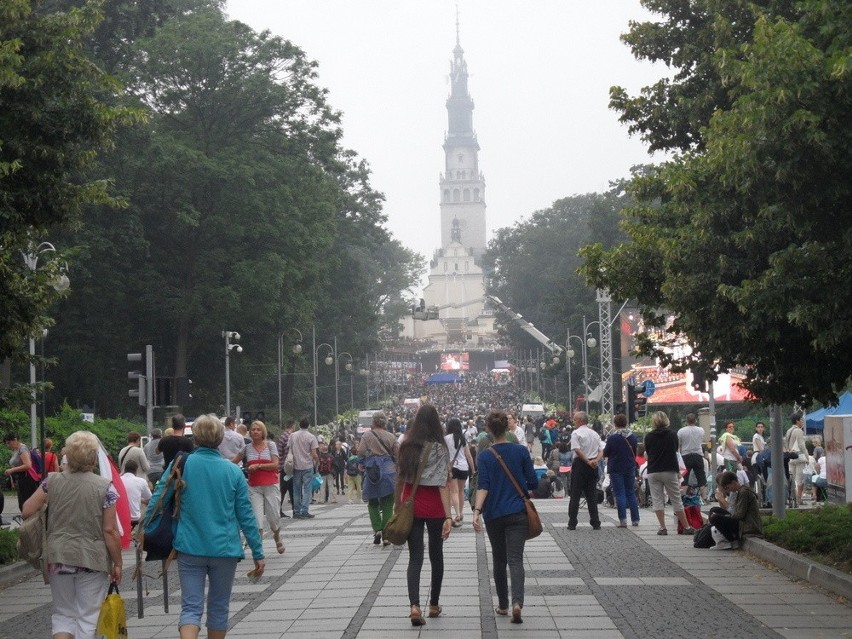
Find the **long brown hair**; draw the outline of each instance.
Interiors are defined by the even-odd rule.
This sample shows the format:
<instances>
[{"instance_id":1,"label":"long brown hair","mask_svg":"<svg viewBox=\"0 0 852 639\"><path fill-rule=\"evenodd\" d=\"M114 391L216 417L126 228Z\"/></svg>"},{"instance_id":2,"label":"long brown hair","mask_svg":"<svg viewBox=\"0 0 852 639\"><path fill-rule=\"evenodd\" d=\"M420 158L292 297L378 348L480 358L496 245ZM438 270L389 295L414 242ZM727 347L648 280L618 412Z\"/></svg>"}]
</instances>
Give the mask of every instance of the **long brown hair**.
<instances>
[{"instance_id":1,"label":"long brown hair","mask_svg":"<svg viewBox=\"0 0 852 639\"><path fill-rule=\"evenodd\" d=\"M398 472L399 481L410 483L414 482L425 445L432 443L438 443L446 448L444 437L439 415L435 407L430 404L424 404L417 412L411 425L406 431L403 442L399 449Z\"/></svg>"}]
</instances>

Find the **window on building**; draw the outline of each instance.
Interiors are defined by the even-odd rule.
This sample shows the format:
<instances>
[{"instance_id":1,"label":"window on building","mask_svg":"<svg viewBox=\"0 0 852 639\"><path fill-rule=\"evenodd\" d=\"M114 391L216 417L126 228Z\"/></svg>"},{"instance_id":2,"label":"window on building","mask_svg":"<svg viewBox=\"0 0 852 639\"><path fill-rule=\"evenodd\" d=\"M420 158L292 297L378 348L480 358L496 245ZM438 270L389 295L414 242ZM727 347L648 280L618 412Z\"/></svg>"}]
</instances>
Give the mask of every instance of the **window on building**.
<instances>
[{"instance_id":1,"label":"window on building","mask_svg":"<svg viewBox=\"0 0 852 639\"><path fill-rule=\"evenodd\" d=\"M475 188L473 192L474 197L474 201L479 202L480 200L480 190L477 188Z\"/></svg>"},{"instance_id":2,"label":"window on building","mask_svg":"<svg viewBox=\"0 0 852 639\"><path fill-rule=\"evenodd\" d=\"M459 202L460 200L460 193L459 189L454 189L453 192L453 202Z\"/></svg>"},{"instance_id":3,"label":"window on building","mask_svg":"<svg viewBox=\"0 0 852 639\"><path fill-rule=\"evenodd\" d=\"M443 193L443 198L444 202L449 202L450 200L450 191L449 189L445 189Z\"/></svg>"},{"instance_id":4,"label":"window on building","mask_svg":"<svg viewBox=\"0 0 852 639\"><path fill-rule=\"evenodd\" d=\"M463 201L466 202L470 202L470 196L471 198L470 189L464 189L463 192Z\"/></svg>"}]
</instances>

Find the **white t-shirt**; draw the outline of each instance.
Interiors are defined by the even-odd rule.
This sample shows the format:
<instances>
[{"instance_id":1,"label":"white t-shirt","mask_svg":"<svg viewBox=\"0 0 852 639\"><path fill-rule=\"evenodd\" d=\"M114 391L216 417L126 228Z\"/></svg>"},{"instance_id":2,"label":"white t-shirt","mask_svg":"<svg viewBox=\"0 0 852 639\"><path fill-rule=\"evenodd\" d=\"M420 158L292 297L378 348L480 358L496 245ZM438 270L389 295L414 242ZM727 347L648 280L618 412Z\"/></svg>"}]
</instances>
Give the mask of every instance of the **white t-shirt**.
<instances>
[{"instance_id":1,"label":"white t-shirt","mask_svg":"<svg viewBox=\"0 0 852 639\"><path fill-rule=\"evenodd\" d=\"M754 433L752 441L753 452L755 453L763 451L765 447L765 440L763 436L759 433Z\"/></svg>"},{"instance_id":2,"label":"white t-shirt","mask_svg":"<svg viewBox=\"0 0 852 639\"><path fill-rule=\"evenodd\" d=\"M586 425L583 425L573 430L571 437L571 449L575 451L579 449L583 452L586 458L590 460L596 458L602 447L602 443L598 434Z\"/></svg>"},{"instance_id":3,"label":"white t-shirt","mask_svg":"<svg viewBox=\"0 0 852 639\"><path fill-rule=\"evenodd\" d=\"M152 494L147 481L131 473L125 473L121 475L121 479L125 487L129 503L130 517L131 521L138 521L141 517L141 500L150 500Z\"/></svg>"},{"instance_id":4,"label":"white t-shirt","mask_svg":"<svg viewBox=\"0 0 852 639\"><path fill-rule=\"evenodd\" d=\"M445 436L445 440L449 452L450 460L452 463L452 467L462 471L469 471L469 465L465 453L464 448L466 444L462 444L462 446L457 449L454 443L454 437L451 433Z\"/></svg>"},{"instance_id":5,"label":"white t-shirt","mask_svg":"<svg viewBox=\"0 0 852 639\"><path fill-rule=\"evenodd\" d=\"M524 428L519 424L517 424L513 432L518 442L523 444L526 440Z\"/></svg>"}]
</instances>

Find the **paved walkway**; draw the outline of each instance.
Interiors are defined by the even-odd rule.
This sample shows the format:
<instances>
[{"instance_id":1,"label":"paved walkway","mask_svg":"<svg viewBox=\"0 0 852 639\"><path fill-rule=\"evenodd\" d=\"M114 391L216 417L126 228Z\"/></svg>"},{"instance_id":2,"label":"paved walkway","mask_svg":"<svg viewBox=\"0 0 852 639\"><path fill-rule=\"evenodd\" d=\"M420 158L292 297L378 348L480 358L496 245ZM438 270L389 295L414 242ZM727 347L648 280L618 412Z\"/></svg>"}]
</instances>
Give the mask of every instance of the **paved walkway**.
<instances>
[{"instance_id":1,"label":"paved walkway","mask_svg":"<svg viewBox=\"0 0 852 639\"><path fill-rule=\"evenodd\" d=\"M409 625L405 573L408 561L406 549L374 547L365 505L312 506L315 520L284 520L286 554L277 556L272 540L264 540L268 566L263 579L253 585L244 577L251 563L240 564L231 605L231 637L262 639L443 637L469 639L514 637L603 639L733 637L852 638L852 607L805 584L796 582L738 552L692 549L691 538L674 535L658 538L653 513L643 510L639 528L617 529L614 509L603 508L603 530L593 531L582 519L577 531L567 531L567 500L536 501L545 523L545 532L526 546L526 601L523 625L514 625L493 613L496 601L490 576L490 551L486 536L474 534L468 518L445 545L445 574L441 599L443 615L417 630ZM28 639L50 637L50 592L38 576L0 592L0 639ZM127 570L122 590L127 602L129 638L176 638L180 596L175 566L170 577L169 613L164 613L162 585L154 565L147 566L144 618L137 618L135 586ZM428 602L429 571L427 558L421 583L421 602ZM125 553L125 566L133 566L133 552Z\"/></svg>"}]
</instances>

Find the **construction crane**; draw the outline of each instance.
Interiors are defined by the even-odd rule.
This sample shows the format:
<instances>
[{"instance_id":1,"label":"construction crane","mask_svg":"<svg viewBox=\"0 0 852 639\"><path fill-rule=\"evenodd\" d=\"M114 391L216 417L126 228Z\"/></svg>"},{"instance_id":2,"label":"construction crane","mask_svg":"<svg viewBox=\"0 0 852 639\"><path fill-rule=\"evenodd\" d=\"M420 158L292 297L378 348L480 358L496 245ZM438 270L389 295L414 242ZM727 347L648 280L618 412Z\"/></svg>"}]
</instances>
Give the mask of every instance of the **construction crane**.
<instances>
[{"instance_id":1,"label":"construction crane","mask_svg":"<svg viewBox=\"0 0 852 639\"><path fill-rule=\"evenodd\" d=\"M523 330L550 351L553 355L557 356L564 352L565 348L549 338L521 315L502 302L498 297L487 295L476 299L460 303L426 307L421 298L419 307L413 307L413 313L414 319L426 320L439 319L440 311L450 308L461 308L486 301L491 303L498 307L504 312Z\"/></svg>"}]
</instances>

